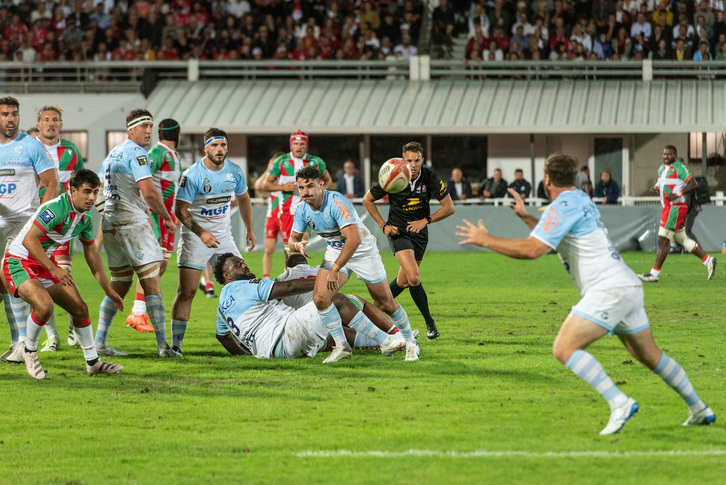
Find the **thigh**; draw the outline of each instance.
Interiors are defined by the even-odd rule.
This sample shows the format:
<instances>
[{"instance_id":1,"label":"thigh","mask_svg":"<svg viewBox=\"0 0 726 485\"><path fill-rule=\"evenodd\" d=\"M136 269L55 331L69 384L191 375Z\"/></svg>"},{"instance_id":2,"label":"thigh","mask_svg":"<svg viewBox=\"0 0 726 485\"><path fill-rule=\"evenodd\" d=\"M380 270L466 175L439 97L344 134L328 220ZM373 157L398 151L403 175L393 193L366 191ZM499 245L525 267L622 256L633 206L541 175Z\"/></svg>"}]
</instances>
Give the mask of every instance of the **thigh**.
<instances>
[{"instance_id":1,"label":"thigh","mask_svg":"<svg viewBox=\"0 0 726 485\"><path fill-rule=\"evenodd\" d=\"M266 220L266 227L265 225L266 233L266 238L271 239L276 241L281 228L280 221L279 217L275 216L269 216Z\"/></svg>"},{"instance_id":2,"label":"thigh","mask_svg":"<svg viewBox=\"0 0 726 485\"><path fill-rule=\"evenodd\" d=\"M327 286L327 280L330 269L320 269L316 277L313 293L317 308L326 307L329 307L332 303L333 296L338 292L335 290L330 290Z\"/></svg>"},{"instance_id":3,"label":"thigh","mask_svg":"<svg viewBox=\"0 0 726 485\"><path fill-rule=\"evenodd\" d=\"M631 287L618 287L594 290L589 290L577 304L572 308L572 312L604 328L608 334L630 334L642 331L650 326L643 308L643 291L642 286L633 286Z\"/></svg>"},{"instance_id":4,"label":"thigh","mask_svg":"<svg viewBox=\"0 0 726 485\"><path fill-rule=\"evenodd\" d=\"M585 348L595 341L603 337L608 334L608 330L589 319L573 312L567 316L556 337L553 345L554 349L566 349L571 350L576 349ZM570 358L567 354L563 362Z\"/></svg>"},{"instance_id":5,"label":"thigh","mask_svg":"<svg viewBox=\"0 0 726 485\"><path fill-rule=\"evenodd\" d=\"M370 296L373 298L375 305L385 312L389 314L393 313L398 305L394 301L388 282L384 280L376 283L366 283Z\"/></svg>"},{"instance_id":6,"label":"thigh","mask_svg":"<svg viewBox=\"0 0 726 485\"><path fill-rule=\"evenodd\" d=\"M161 248L154 234L150 224L144 224L129 228L104 230L104 245L107 255L109 267L118 267L129 266L136 267L164 260Z\"/></svg>"},{"instance_id":7,"label":"thigh","mask_svg":"<svg viewBox=\"0 0 726 485\"><path fill-rule=\"evenodd\" d=\"M292 313L287 321L283 335L283 346L285 357L292 358L299 358L306 355L311 357L317 354L318 351L326 346L329 331L324 326L317 310L313 303L309 303Z\"/></svg>"},{"instance_id":8,"label":"thigh","mask_svg":"<svg viewBox=\"0 0 726 485\"><path fill-rule=\"evenodd\" d=\"M420 277L417 261L415 257L415 253L413 249L407 249L394 253L400 267L399 276L403 273L406 282L416 278ZM398 283L401 283L400 279Z\"/></svg>"},{"instance_id":9,"label":"thigh","mask_svg":"<svg viewBox=\"0 0 726 485\"><path fill-rule=\"evenodd\" d=\"M345 267L349 270L355 272L358 279L363 281L368 285L382 282L386 282L387 276L385 268L382 262L377 248L375 244L371 244L370 246L362 249L358 249Z\"/></svg>"},{"instance_id":10,"label":"thigh","mask_svg":"<svg viewBox=\"0 0 726 485\"><path fill-rule=\"evenodd\" d=\"M42 266L33 260L16 258L6 254L3 261L3 274L6 282L12 295L18 297L22 296L19 292L21 286L26 282L31 281L35 281L44 288L49 288L59 282Z\"/></svg>"},{"instance_id":11,"label":"thigh","mask_svg":"<svg viewBox=\"0 0 726 485\"><path fill-rule=\"evenodd\" d=\"M82 319L88 318L86 305L81 297L77 287L74 285L70 286L66 286L59 284L55 284L47 290L55 303L72 315L75 315L80 309L85 309L85 315L78 315L79 319L84 318Z\"/></svg>"}]
</instances>

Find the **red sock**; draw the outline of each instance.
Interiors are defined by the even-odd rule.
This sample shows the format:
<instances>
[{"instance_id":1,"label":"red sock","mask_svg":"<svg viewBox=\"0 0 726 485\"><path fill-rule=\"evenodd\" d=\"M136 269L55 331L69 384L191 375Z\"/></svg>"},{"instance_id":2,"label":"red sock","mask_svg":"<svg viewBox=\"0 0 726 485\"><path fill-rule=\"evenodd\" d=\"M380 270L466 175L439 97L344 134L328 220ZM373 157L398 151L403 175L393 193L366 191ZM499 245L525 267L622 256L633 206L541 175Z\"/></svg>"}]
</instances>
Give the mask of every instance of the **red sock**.
<instances>
[{"instance_id":1,"label":"red sock","mask_svg":"<svg viewBox=\"0 0 726 485\"><path fill-rule=\"evenodd\" d=\"M208 291L213 290L214 287L212 283L211 282L207 282L205 286L205 291Z\"/></svg>"},{"instance_id":2,"label":"red sock","mask_svg":"<svg viewBox=\"0 0 726 485\"><path fill-rule=\"evenodd\" d=\"M702 263L706 263L707 259L708 261L709 256L707 255L705 255L702 259Z\"/></svg>"},{"instance_id":3,"label":"red sock","mask_svg":"<svg viewBox=\"0 0 726 485\"><path fill-rule=\"evenodd\" d=\"M73 319L73 323L74 327L79 328L81 328L89 326L91 323L90 317L84 321L79 322L74 320Z\"/></svg>"},{"instance_id":4,"label":"red sock","mask_svg":"<svg viewBox=\"0 0 726 485\"><path fill-rule=\"evenodd\" d=\"M135 296L135 300L138 301L144 301L145 303L145 294L137 292L136 292Z\"/></svg>"},{"instance_id":5,"label":"red sock","mask_svg":"<svg viewBox=\"0 0 726 485\"><path fill-rule=\"evenodd\" d=\"M31 317L34 323L39 326L45 326L47 323L47 321L41 320L37 317L34 311L32 312L31 313Z\"/></svg>"}]
</instances>

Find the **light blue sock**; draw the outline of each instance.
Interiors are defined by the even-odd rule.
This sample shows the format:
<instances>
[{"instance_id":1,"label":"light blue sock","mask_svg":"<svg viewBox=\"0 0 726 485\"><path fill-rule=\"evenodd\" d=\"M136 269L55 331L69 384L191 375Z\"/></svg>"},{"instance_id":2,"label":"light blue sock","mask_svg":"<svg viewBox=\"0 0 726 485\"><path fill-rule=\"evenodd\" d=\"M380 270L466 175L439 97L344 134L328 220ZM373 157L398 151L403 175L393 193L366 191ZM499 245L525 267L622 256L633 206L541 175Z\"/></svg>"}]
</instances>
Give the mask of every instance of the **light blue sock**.
<instances>
[{"instance_id":1,"label":"light blue sock","mask_svg":"<svg viewBox=\"0 0 726 485\"><path fill-rule=\"evenodd\" d=\"M342 321L339 313L335 306L331 305L329 308L323 311L318 310L321 319L323 324L328 330L335 341L337 346L348 347L348 343L346 339L342 325Z\"/></svg>"},{"instance_id":2,"label":"light blue sock","mask_svg":"<svg viewBox=\"0 0 726 485\"><path fill-rule=\"evenodd\" d=\"M377 341L367 336L360 333L356 333L354 343L354 347L357 348L378 347L381 345Z\"/></svg>"},{"instance_id":3,"label":"light blue sock","mask_svg":"<svg viewBox=\"0 0 726 485\"><path fill-rule=\"evenodd\" d=\"M159 346L167 342L165 312L164 302L161 296L157 295L146 295L145 299L147 307L147 313L154 329L155 335Z\"/></svg>"},{"instance_id":4,"label":"light blue sock","mask_svg":"<svg viewBox=\"0 0 726 485\"><path fill-rule=\"evenodd\" d=\"M178 320L172 319L171 327L172 329L172 345L181 348L184 336L188 321Z\"/></svg>"},{"instance_id":5,"label":"light blue sock","mask_svg":"<svg viewBox=\"0 0 726 485\"><path fill-rule=\"evenodd\" d=\"M391 322L400 330L401 334L407 343L414 343L415 341L409 321L406 313L402 306L399 303L398 309L394 313L390 315Z\"/></svg>"},{"instance_id":6,"label":"light blue sock","mask_svg":"<svg viewBox=\"0 0 726 485\"><path fill-rule=\"evenodd\" d=\"M658 375L685 400L690 410L694 413L699 412L707 406L701 400L695 391L686 373L678 363L663 352L659 363L653 371Z\"/></svg>"},{"instance_id":7,"label":"light blue sock","mask_svg":"<svg viewBox=\"0 0 726 485\"><path fill-rule=\"evenodd\" d=\"M376 342L379 347L382 344L388 336L387 334L374 325L372 321L360 310L349 323L350 327L356 330L357 334L366 336L367 338Z\"/></svg>"},{"instance_id":8,"label":"light blue sock","mask_svg":"<svg viewBox=\"0 0 726 485\"><path fill-rule=\"evenodd\" d=\"M96 345L106 346L108 337L109 329L117 312L117 308L111 299L105 296L100 306L99 315L99 319L95 339Z\"/></svg>"},{"instance_id":9,"label":"light blue sock","mask_svg":"<svg viewBox=\"0 0 726 485\"><path fill-rule=\"evenodd\" d=\"M570 357L565 365L569 369L586 382L588 383L604 397L612 409L622 405L627 401L627 396L618 389L606 373L601 365L592 355L585 351L581 350L576 350Z\"/></svg>"},{"instance_id":10,"label":"light blue sock","mask_svg":"<svg viewBox=\"0 0 726 485\"><path fill-rule=\"evenodd\" d=\"M20 298L12 296L10 296L12 310L14 314L19 336L19 339L24 339L27 335L27 321L30 315L31 310L30 305Z\"/></svg>"},{"instance_id":11,"label":"light blue sock","mask_svg":"<svg viewBox=\"0 0 726 485\"><path fill-rule=\"evenodd\" d=\"M11 342L14 343L18 342L19 336L18 329L14 313L12 308L11 297L9 294L3 294L3 300L5 311L6 316L10 330L11 336Z\"/></svg>"}]
</instances>

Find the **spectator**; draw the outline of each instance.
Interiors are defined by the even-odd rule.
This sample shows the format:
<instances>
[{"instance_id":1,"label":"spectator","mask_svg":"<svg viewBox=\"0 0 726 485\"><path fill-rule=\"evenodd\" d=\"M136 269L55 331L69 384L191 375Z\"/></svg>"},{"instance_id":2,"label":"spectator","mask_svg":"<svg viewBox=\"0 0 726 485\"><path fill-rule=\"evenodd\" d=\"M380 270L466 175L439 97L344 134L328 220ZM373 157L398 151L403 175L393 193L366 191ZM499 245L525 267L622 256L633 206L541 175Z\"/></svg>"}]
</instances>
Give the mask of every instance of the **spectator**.
<instances>
[{"instance_id":1,"label":"spectator","mask_svg":"<svg viewBox=\"0 0 726 485\"><path fill-rule=\"evenodd\" d=\"M490 25L488 16L485 14L483 5L478 2L472 2L468 20L468 24L469 28L468 35L469 38L474 37L476 34L475 30L478 25L486 38L489 36L489 31Z\"/></svg>"},{"instance_id":2,"label":"spectator","mask_svg":"<svg viewBox=\"0 0 726 485\"><path fill-rule=\"evenodd\" d=\"M364 0L361 5L360 20L360 24L367 22L372 30L376 30L380 27L381 23L380 17L377 10L374 8L369 0Z\"/></svg>"},{"instance_id":3,"label":"spectator","mask_svg":"<svg viewBox=\"0 0 726 485\"><path fill-rule=\"evenodd\" d=\"M539 182L537 189L537 198L547 200L549 199L546 193L543 180Z\"/></svg>"},{"instance_id":4,"label":"spectator","mask_svg":"<svg viewBox=\"0 0 726 485\"><path fill-rule=\"evenodd\" d=\"M488 16L489 18L490 30L493 26L493 28L500 28L505 31L509 31L510 25L510 21L509 14L504 8L504 0L495 0L494 4L494 8L490 11Z\"/></svg>"},{"instance_id":5,"label":"spectator","mask_svg":"<svg viewBox=\"0 0 726 485\"><path fill-rule=\"evenodd\" d=\"M611 169L606 169L601 172L600 181L596 184L593 196L602 198L602 204L616 204L621 194L620 188L616 181L612 179Z\"/></svg>"},{"instance_id":6,"label":"spectator","mask_svg":"<svg viewBox=\"0 0 726 485\"><path fill-rule=\"evenodd\" d=\"M513 36L511 38L510 47L516 43L519 47L520 52L524 52L529 50L529 42L528 38L524 35L524 28L522 25L518 25Z\"/></svg>"},{"instance_id":7,"label":"spectator","mask_svg":"<svg viewBox=\"0 0 726 485\"><path fill-rule=\"evenodd\" d=\"M721 61L726 60L726 43L721 43L721 48L717 54L715 59Z\"/></svg>"},{"instance_id":8,"label":"spectator","mask_svg":"<svg viewBox=\"0 0 726 485\"><path fill-rule=\"evenodd\" d=\"M593 53L597 55L597 60L610 60L613 55L613 50L611 44L607 40L607 35L605 32L601 32L595 42Z\"/></svg>"},{"instance_id":9,"label":"spectator","mask_svg":"<svg viewBox=\"0 0 726 485\"><path fill-rule=\"evenodd\" d=\"M463 177L463 173L461 169L457 168L454 168L451 173L451 177L447 185L447 190L452 200L465 200L472 197L472 191L471 184L468 178Z\"/></svg>"},{"instance_id":10,"label":"spectator","mask_svg":"<svg viewBox=\"0 0 726 485\"><path fill-rule=\"evenodd\" d=\"M694 61L707 61L711 60L711 56L709 50L709 43L706 41L700 41L699 44L699 48L694 55L693 58Z\"/></svg>"},{"instance_id":11,"label":"spectator","mask_svg":"<svg viewBox=\"0 0 726 485\"><path fill-rule=\"evenodd\" d=\"M588 165L583 165L581 169L578 173L576 180L576 188L582 190L591 197L593 193L593 185L590 178L590 173Z\"/></svg>"},{"instance_id":12,"label":"spectator","mask_svg":"<svg viewBox=\"0 0 726 485\"><path fill-rule=\"evenodd\" d=\"M639 12L637 16L637 22L632 25L630 35L634 39L638 34L642 34L647 42L651 36L651 27L650 23L645 20L645 16L643 13Z\"/></svg>"},{"instance_id":13,"label":"spectator","mask_svg":"<svg viewBox=\"0 0 726 485\"><path fill-rule=\"evenodd\" d=\"M500 61L504 59L504 55L501 49L499 49L496 41L490 40L489 44L488 49L483 52L482 55L483 60L488 61Z\"/></svg>"},{"instance_id":14,"label":"spectator","mask_svg":"<svg viewBox=\"0 0 726 485\"><path fill-rule=\"evenodd\" d=\"M449 4L448 0L439 0L439 5L433 10L432 17L432 22L435 26L438 23L443 24L445 34L449 37L453 34L455 21L455 13L453 5Z\"/></svg>"},{"instance_id":15,"label":"spectator","mask_svg":"<svg viewBox=\"0 0 726 485\"><path fill-rule=\"evenodd\" d=\"M679 61L688 60L688 53L685 46L685 42L681 39L677 39L676 43L676 47L672 58Z\"/></svg>"},{"instance_id":16,"label":"spectator","mask_svg":"<svg viewBox=\"0 0 726 485\"><path fill-rule=\"evenodd\" d=\"M365 194L365 189L363 181L353 161L349 159L344 162L343 171L338 177L337 182L336 191L344 195L350 199L355 198L362 198Z\"/></svg>"},{"instance_id":17,"label":"spectator","mask_svg":"<svg viewBox=\"0 0 726 485\"><path fill-rule=\"evenodd\" d=\"M517 191L522 199L525 200L530 196L531 190L531 184L527 181L524 178L522 169L516 169L514 173L515 179L508 187L513 189ZM512 196L508 193L508 197L512 198Z\"/></svg>"},{"instance_id":18,"label":"spectator","mask_svg":"<svg viewBox=\"0 0 726 485\"><path fill-rule=\"evenodd\" d=\"M504 198L507 194L507 181L502 178L502 170L498 168L493 171L493 176L485 181L482 188L480 196L481 199L494 198Z\"/></svg>"},{"instance_id":19,"label":"spectator","mask_svg":"<svg viewBox=\"0 0 726 485\"><path fill-rule=\"evenodd\" d=\"M478 50L480 54L482 53L485 48L487 44L487 40L480 25L476 24L474 28L475 35L469 39L466 45L465 49L466 57L470 60L472 50Z\"/></svg>"},{"instance_id":20,"label":"spectator","mask_svg":"<svg viewBox=\"0 0 726 485\"><path fill-rule=\"evenodd\" d=\"M412 56L418 53L417 47L411 44L411 37L405 34L402 38L402 43L394 47L394 55L398 58L408 59Z\"/></svg>"}]
</instances>

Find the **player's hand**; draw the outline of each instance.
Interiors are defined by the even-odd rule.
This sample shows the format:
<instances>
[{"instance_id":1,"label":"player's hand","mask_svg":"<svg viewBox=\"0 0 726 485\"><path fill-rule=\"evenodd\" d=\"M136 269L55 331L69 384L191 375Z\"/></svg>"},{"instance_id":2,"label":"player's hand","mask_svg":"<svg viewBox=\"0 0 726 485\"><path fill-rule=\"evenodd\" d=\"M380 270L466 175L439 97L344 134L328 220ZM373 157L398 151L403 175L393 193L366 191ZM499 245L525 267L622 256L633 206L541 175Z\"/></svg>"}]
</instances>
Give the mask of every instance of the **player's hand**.
<instances>
[{"instance_id":1,"label":"player's hand","mask_svg":"<svg viewBox=\"0 0 726 485\"><path fill-rule=\"evenodd\" d=\"M338 291L338 282L339 272L332 269L328 272L326 285L328 290L334 291Z\"/></svg>"},{"instance_id":2,"label":"player's hand","mask_svg":"<svg viewBox=\"0 0 726 485\"><path fill-rule=\"evenodd\" d=\"M248 252L252 251L256 246L256 238L253 232L247 232L246 240L248 247Z\"/></svg>"},{"instance_id":3,"label":"player's hand","mask_svg":"<svg viewBox=\"0 0 726 485\"><path fill-rule=\"evenodd\" d=\"M514 204L510 204L510 206L513 210L516 215L520 217L528 216L524 202L520 195L516 190L512 188L508 188L507 190L510 195L514 198Z\"/></svg>"},{"instance_id":4,"label":"player's hand","mask_svg":"<svg viewBox=\"0 0 726 485\"><path fill-rule=\"evenodd\" d=\"M174 233L177 229L178 226L172 215L172 219L168 221L163 219L163 223L169 232Z\"/></svg>"},{"instance_id":5,"label":"player's hand","mask_svg":"<svg viewBox=\"0 0 726 485\"><path fill-rule=\"evenodd\" d=\"M294 192L296 188L296 183L294 182L288 182L281 185L284 192Z\"/></svg>"},{"instance_id":6,"label":"player's hand","mask_svg":"<svg viewBox=\"0 0 726 485\"><path fill-rule=\"evenodd\" d=\"M428 223L426 219L419 219L421 220L412 221L408 222L407 227L407 231L413 233L419 233L422 229L426 227Z\"/></svg>"},{"instance_id":7,"label":"player's hand","mask_svg":"<svg viewBox=\"0 0 726 485\"><path fill-rule=\"evenodd\" d=\"M386 236L394 236L399 234L398 227L388 224L384 226L383 231Z\"/></svg>"},{"instance_id":8,"label":"player's hand","mask_svg":"<svg viewBox=\"0 0 726 485\"><path fill-rule=\"evenodd\" d=\"M653 186L652 188L651 186L650 192L651 194L658 195L660 191L658 186Z\"/></svg>"},{"instance_id":9,"label":"player's hand","mask_svg":"<svg viewBox=\"0 0 726 485\"><path fill-rule=\"evenodd\" d=\"M118 295L118 293L111 288L109 288L109 290L106 294L113 302L116 307L119 311L123 311L124 307L124 303L122 298Z\"/></svg>"},{"instance_id":10,"label":"player's hand","mask_svg":"<svg viewBox=\"0 0 726 485\"><path fill-rule=\"evenodd\" d=\"M679 197L675 194L673 193L669 193L664 195L665 199L669 201L672 201L678 198Z\"/></svg>"},{"instance_id":11,"label":"player's hand","mask_svg":"<svg viewBox=\"0 0 726 485\"><path fill-rule=\"evenodd\" d=\"M54 279L58 280L61 285L65 286L73 286L74 284L72 277L70 272L62 268L55 266L50 272Z\"/></svg>"},{"instance_id":12,"label":"player's hand","mask_svg":"<svg viewBox=\"0 0 726 485\"><path fill-rule=\"evenodd\" d=\"M459 232L456 232L456 235L465 239L459 242L459 245L473 244L479 246L485 246L486 237L488 236L488 232L481 219L478 222L478 226L475 226L464 218L463 223L466 226L455 226Z\"/></svg>"},{"instance_id":13,"label":"player's hand","mask_svg":"<svg viewBox=\"0 0 726 485\"><path fill-rule=\"evenodd\" d=\"M201 241L205 244L206 247L211 248L217 248L219 244L218 239L211 233L207 231L203 231L200 237Z\"/></svg>"},{"instance_id":14,"label":"player's hand","mask_svg":"<svg viewBox=\"0 0 726 485\"><path fill-rule=\"evenodd\" d=\"M302 242L298 242L295 246L295 250L307 258L311 258L310 257L306 252L305 248L309 241L300 241Z\"/></svg>"}]
</instances>

